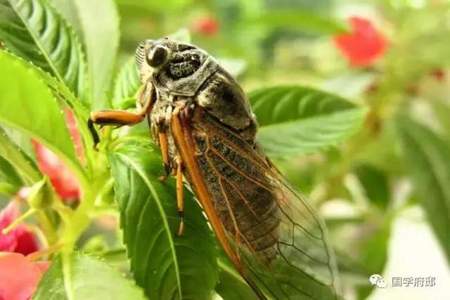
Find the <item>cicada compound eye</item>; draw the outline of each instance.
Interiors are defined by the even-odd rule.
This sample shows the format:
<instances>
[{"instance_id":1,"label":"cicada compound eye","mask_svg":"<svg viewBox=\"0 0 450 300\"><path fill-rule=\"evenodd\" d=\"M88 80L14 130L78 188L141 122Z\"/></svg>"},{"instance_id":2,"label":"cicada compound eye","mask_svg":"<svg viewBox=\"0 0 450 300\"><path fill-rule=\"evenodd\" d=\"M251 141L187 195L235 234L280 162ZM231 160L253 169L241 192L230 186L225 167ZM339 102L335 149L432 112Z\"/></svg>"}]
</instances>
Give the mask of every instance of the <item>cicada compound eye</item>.
<instances>
[{"instance_id":1,"label":"cicada compound eye","mask_svg":"<svg viewBox=\"0 0 450 300\"><path fill-rule=\"evenodd\" d=\"M169 54L169 50L167 47L160 45L156 45L152 48L151 48L147 55L146 59L148 64L152 67L158 67L165 63L167 61Z\"/></svg>"}]
</instances>

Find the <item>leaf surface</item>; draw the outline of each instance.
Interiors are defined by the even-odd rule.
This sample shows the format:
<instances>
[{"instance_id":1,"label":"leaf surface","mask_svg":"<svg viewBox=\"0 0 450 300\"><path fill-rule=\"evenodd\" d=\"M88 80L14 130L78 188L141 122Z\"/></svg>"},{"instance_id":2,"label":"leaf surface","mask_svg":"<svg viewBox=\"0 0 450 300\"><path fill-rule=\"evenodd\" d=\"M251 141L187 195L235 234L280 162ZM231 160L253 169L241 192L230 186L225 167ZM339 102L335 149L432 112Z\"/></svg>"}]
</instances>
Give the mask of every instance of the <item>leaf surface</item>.
<instances>
[{"instance_id":1,"label":"leaf surface","mask_svg":"<svg viewBox=\"0 0 450 300\"><path fill-rule=\"evenodd\" d=\"M110 106L107 92L110 88L119 42L119 16L114 1L110 0L95 1L87 0L52 0L52 2L62 15L66 17L76 30L79 35L83 40L86 52L88 66L88 70L91 90L90 97L93 109L105 108Z\"/></svg>"},{"instance_id":2,"label":"leaf surface","mask_svg":"<svg viewBox=\"0 0 450 300\"><path fill-rule=\"evenodd\" d=\"M67 286L64 285L64 270L63 260L59 257L52 261L51 266L40 281L38 288L33 297L34 300L61 300L65 299L80 300L108 299L109 300L126 300L130 299L137 300L145 300L143 291L130 280L125 278L124 276L105 263L90 256L79 254L72 254L68 261L64 261L70 269L70 280L69 278L70 291L67 290Z\"/></svg>"},{"instance_id":3,"label":"leaf surface","mask_svg":"<svg viewBox=\"0 0 450 300\"><path fill-rule=\"evenodd\" d=\"M42 0L0 0L0 38L8 49L17 55L31 62L54 76L64 83L78 96L82 96L87 89L87 80L85 72L86 64L85 64L81 45L78 38L73 30L61 16L46 2Z\"/></svg>"},{"instance_id":4,"label":"leaf surface","mask_svg":"<svg viewBox=\"0 0 450 300\"><path fill-rule=\"evenodd\" d=\"M260 127L258 134L258 139L269 156L278 157L311 153L338 144L356 132L362 125L365 115L365 109L357 106L350 102L338 96L310 88L298 86L281 86L256 90L248 95Z\"/></svg>"},{"instance_id":5,"label":"leaf surface","mask_svg":"<svg viewBox=\"0 0 450 300\"><path fill-rule=\"evenodd\" d=\"M257 300L257 297L250 287L247 284L244 280L234 269L230 264L223 261L219 259L219 265L220 269L219 276L219 282L216 288L216 292L225 300Z\"/></svg>"},{"instance_id":6,"label":"leaf surface","mask_svg":"<svg viewBox=\"0 0 450 300\"><path fill-rule=\"evenodd\" d=\"M415 189L421 199L421 203L427 215L436 236L440 242L446 254L448 260L450 263L450 237L449 233L450 223L450 147L444 140L429 129L406 117L398 117L397 124L398 134L401 140L405 162Z\"/></svg>"},{"instance_id":7,"label":"leaf surface","mask_svg":"<svg viewBox=\"0 0 450 300\"><path fill-rule=\"evenodd\" d=\"M141 85L135 59L134 57L130 57L126 62L121 68L116 78L114 83L113 98L113 108L121 108L123 109L136 106L136 96Z\"/></svg>"},{"instance_id":8,"label":"leaf surface","mask_svg":"<svg viewBox=\"0 0 450 300\"><path fill-rule=\"evenodd\" d=\"M68 165L77 174L79 178L84 178L84 173L75 154L73 143L65 123L64 115L56 100L37 70L20 59L10 54L0 51L0 69L10 76L0 76L0 121L7 125L20 130L24 133L44 144L61 157Z\"/></svg>"},{"instance_id":9,"label":"leaf surface","mask_svg":"<svg viewBox=\"0 0 450 300\"><path fill-rule=\"evenodd\" d=\"M172 179L163 183L158 179L163 173L159 154L151 148L148 139L137 138L132 141L121 144L109 155L115 184L116 197L121 215L121 225L124 239L131 262L131 269L137 284L144 288L149 299L210 299L217 281L217 268L215 242L200 209L190 193L185 189L185 233L181 236L176 235L179 223L179 218L177 213L175 189Z\"/></svg>"},{"instance_id":10,"label":"leaf surface","mask_svg":"<svg viewBox=\"0 0 450 300\"><path fill-rule=\"evenodd\" d=\"M30 158L9 138L4 130L0 126L0 156L9 164L11 168L13 168L14 172L7 172L10 176L16 173L20 177L24 184L29 185L40 180L41 176L36 166ZM5 164L2 164L7 168L9 167Z\"/></svg>"},{"instance_id":11,"label":"leaf surface","mask_svg":"<svg viewBox=\"0 0 450 300\"><path fill-rule=\"evenodd\" d=\"M258 26L262 26L273 29L274 28L287 28L316 33L335 34L345 32L347 29L346 25L341 21L335 20L329 16L323 16L313 12L309 12L305 10L274 10L268 12L262 13L257 17L247 20L247 24L253 24Z\"/></svg>"}]
</instances>

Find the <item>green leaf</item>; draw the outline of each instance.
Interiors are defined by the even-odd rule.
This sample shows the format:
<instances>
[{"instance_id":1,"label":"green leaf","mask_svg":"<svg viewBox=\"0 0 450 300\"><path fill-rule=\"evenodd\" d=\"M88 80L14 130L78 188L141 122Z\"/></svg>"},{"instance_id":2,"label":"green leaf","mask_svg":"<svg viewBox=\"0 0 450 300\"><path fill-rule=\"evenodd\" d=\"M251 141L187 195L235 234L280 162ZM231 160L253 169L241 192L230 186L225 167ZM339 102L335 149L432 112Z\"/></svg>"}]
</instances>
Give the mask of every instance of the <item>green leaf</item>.
<instances>
[{"instance_id":1,"label":"green leaf","mask_svg":"<svg viewBox=\"0 0 450 300\"><path fill-rule=\"evenodd\" d=\"M338 264L342 286L346 286L353 285L358 293L357 299L366 299L374 287L368 281L369 276L373 274L381 274L385 267L388 257L389 245L393 223L395 219L395 214L388 210L381 213L377 210L370 210L366 216L360 220L356 219L334 222L331 220L327 220L328 229L334 240L333 242ZM341 242L345 240L345 243Z\"/></svg>"},{"instance_id":2,"label":"green leaf","mask_svg":"<svg viewBox=\"0 0 450 300\"><path fill-rule=\"evenodd\" d=\"M128 0L116 0L119 6L122 6L122 10L128 14L133 13L146 14L166 12L172 12L175 10L179 10L184 8L193 2L190 0L175 0L155 1Z\"/></svg>"},{"instance_id":3,"label":"green leaf","mask_svg":"<svg viewBox=\"0 0 450 300\"><path fill-rule=\"evenodd\" d=\"M23 182L19 175L11 164L6 160L0 156L0 193L9 197L14 195L23 185Z\"/></svg>"},{"instance_id":4,"label":"green leaf","mask_svg":"<svg viewBox=\"0 0 450 300\"><path fill-rule=\"evenodd\" d=\"M7 182L16 187L19 187L23 184L22 180L19 175L11 164L6 160L2 157L0 155L0 181L3 182Z\"/></svg>"},{"instance_id":5,"label":"green leaf","mask_svg":"<svg viewBox=\"0 0 450 300\"><path fill-rule=\"evenodd\" d=\"M366 195L370 202L382 209L386 209L389 203L390 197L389 184L388 179L385 173L381 170L369 164L360 164L355 166L353 171L358 178L361 184L364 189Z\"/></svg>"},{"instance_id":6,"label":"green leaf","mask_svg":"<svg viewBox=\"0 0 450 300\"><path fill-rule=\"evenodd\" d=\"M443 134L448 138L450 138L450 117L449 119L450 111L450 105L446 103L443 101L430 101L434 114L442 129Z\"/></svg>"},{"instance_id":7,"label":"green leaf","mask_svg":"<svg viewBox=\"0 0 450 300\"><path fill-rule=\"evenodd\" d=\"M64 276L62 259L58 257L53 261L50 268L41 280L33 298L35 300L61 300L65 299L80 300L98 299L119 300L129 300L127 299L145 300L142 290L131 281L105 263L89 256L78 254L73 254L69 259L67 263L70 268L70 280L71 292L67 291L63 280Z\"/></svg>"},{"instance_id":8,"label":"green leaf","mask_svg":"<svg viewBox=\"0 0 450 300\"><path fill-rule=\"evenodd\" d=\"M14 168L14 172L17 172L17 174L22 180L24 184L29 185L41 179L41 176L34 163L16 144L11 141L2 128L0 128L0 156ZM10 171L8 174L12 174Z\"/></svg>"},{"instance_id":9,"label":"green leaf","mask_svg":"<svg viewBox=\"0 0 450 300\"><path fill-rule=\"evenodd\" d=\"M216 287L216 292L225 300L258 300L255 294L252 290L237 272L233 268L223 261L219 261L220 272L219 275L219 283Z\"/></svg>"},{"instance_id":10,"label":"green leaf","mask_svg":"<svg viewBox=\"0 0 450 300\"><path fill-rule=\"evenodd\" d=\"M85 65L81 45L72 29L48 3L42 0L0 0L0 38L4 43L6 48L50 73L61 81L66 83L69 87L76 95L81 96L86 88L86 84Z\"/></svg>"},{"instance_id":11,"label":"green leaf","mask_svg":"<svg viewBox=\"0 0 450 300\"><path fill-rule=\"evenodd\" d=\"M317 33L334 34L345 32L347 29L346 25L341 21L336 20L329 16L322 16L318 14L304 10L272 10L258 15L257 17L246 20L246 24L267 27L271 29L280 28L285 28Z\"/></svg>"},{"instance_id":12,"label":"green leaf","mask_svg":"<svg viewBox=\"0 0 450 300\"><path fill-rule=\"evenodd\" d=\"M65 123L64 115L52 93L34 68L17 58L5 52L0 51L0 69L9 76L0 76L0 121L29 135L47 146L62 158L73 171L77 174L79 179L84 179L84 173L76 157L72 141Z\"/></svg>"},{"instance_id":13,"label":"green leaf","mask_svg":"<svg viewBox=\"0 0 450 300\"><path fill-rule=\"evenodd\" d=\"M360 263L367 271L368 275L382 273L388 258L388 253L389 241L392 224L392 218L389 217L384 220L380 220L379 224L372 224L369 222L360 226L360 240L352 244L352 249L348 249L350 253L353 248L358 248L358 254L357 256ZM359 296L358 299L366 299L373 289L373 286L368 284L357 287L357 292Z\"/></svg>"},{"instance_id":14,"label":"green leaf","mask_svg":"<svg viewBox=\"0 0 450 300\"><path fill-rule=\"evenodd\" d=\"M338 144L356 132L362 125L366 110L353 104L338 96L310 88L298 86L281 86L257 90L249 94L250 101L260 126L258 140L270 156L277 157L310 153Z\"/></svg>"},{"instance_id":15,"label":"green leaf","mask_svg":"<svg viewBox=\"0 0 450 300\"><path fill-rule=\"evenodd\" d=\"M408 170L415 189L421 199L421 203L428 217L430 223L447 256L448 261L450 262L450 237L449 233L450 223L450 146L442 139L431 130L406 117L399 117L396 123L399 136L401 141L404 157L404 163Z\"/></svg>"},{"instance_id":16,"label":"green leaf","mask_svg":"<svg viewBox=\"0 0 450 300\"><path fill-rule=\"evenodd\" d=\"M148 139L135 139L133 141L120 145L110 156L112 171L115 182L116 197L121 215L121 226L123 230L124 239L131 262L131 269L138 284L145 289L147 296L151 299L210 299L217 281L217 268L215 242L200 209L190 193L185 189L185 231L183 236L176 236L179 223L176 205L176 196L173 181L169 179L164 183L158 179L163 173L161 160L159 154L151 148Z\"/></svg>"},{"instance_id":17,"label":"green leaf","mask_svg":"<svg viewBox=\"0 0 450 300\"><path fill-rule=\"evenodd\" d=\"M119 72L115 80L113 94L113 108L119 108L124 109L131 105L136 106L136 96L141 85L135 59L134 57L130 57L122 67Z\"/></svg>"},{"instance_id":18,"label":"green leaf","mask_svg":"<svg viewBox=\"0 0 450 300\"><path fill-rule=\"evenodd\" d=\"M119 43L119 19L117 10L114 1L110 0L97 1L85 0L51 0L55 6L72 24L84 42L88 64L88 69L91 91L90 100L94 101L92 107L94 109L109 107L107 91L110 87L116 57Z\"/></svg>"},{"instance_id":19,"label":"green leaf","mask_svg":"<svg viewBox=\"0 0 450 300\"><path fill-rule=\"evenodd\" d=\"M6 196L8 198L13 197L16 192L18 191L18 187L10 183L6 182L0 181L0 195Z\"/></svg>"},{"instance_id":20,"label":"green leaf","mask_svg":"<svg viewBox=\"0 0 450 300\"><path fill-rule=\"evenodd\" d=\"M23 133L16 129L9 127L4 124L1 124L1 128L2 128L1 132L3 133L3 131L8 139L17 147L29 158L33 160L34 160L34 151L33 147L32 142L29 137L23 134ZM48 74L44 72L40 72L46 74Z\"/></svg>"}]
</instances>

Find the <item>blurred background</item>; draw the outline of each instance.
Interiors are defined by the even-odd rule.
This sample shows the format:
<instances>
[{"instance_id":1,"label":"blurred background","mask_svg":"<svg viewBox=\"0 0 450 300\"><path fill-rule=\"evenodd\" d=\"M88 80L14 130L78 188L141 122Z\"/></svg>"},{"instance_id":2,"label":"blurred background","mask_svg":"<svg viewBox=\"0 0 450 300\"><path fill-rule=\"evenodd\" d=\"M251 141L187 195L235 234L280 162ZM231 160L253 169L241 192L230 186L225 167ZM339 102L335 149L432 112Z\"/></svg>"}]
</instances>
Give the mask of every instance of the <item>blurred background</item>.
<instances>
[{"instance_id":1,"label":"blurred background","mask_svg":"<svg viewBox=\"0 0 450 300\"><path fill-rule=\"evenodd\" d=\"M153 1L131 0L117 0L121 22L121 42L120 57L124 60L134 52L137 42L149 38L158 38L174 32L178 35L190 34L192 43L200 46L219 59L226 68L236 76L246 91L278 84L301 84L332 92L368 108L367 119L361 131L342 145L322 153L291 158L277 163L289 177L290 181L311 199L325 217L338 257L342 286L348 299L450 299L450 277L445 244L450 245L448 223L450 211L449 178L450 156L445 152L442 163L432 157L433 148L426 149L428 136L423 136L425 153L430 155L428 162L404 153L395 125L397 116L406 115L428 130L426 133L448 145L450 134L450 83L448 69L450 62L450 1L428 0L340 1L326 0L254 0L200 1L178 0ZM380 274L385 279L386 287L373 287L369 282L370 274ZM443 210L429 210L422 205L427 200L441 202ZM443 219L444 232L438 234L430 219ZM429 283L420 288L421 278ZM434 167L448 169L432 171Z\"/></svg>"},{"instance_id":2,"label":"blurred background","mask_svg":"<svg viewBox=\"0 0 450 300\"><path fill-rule=\"evenodd\" d=\"M342 289L346 299L386 300L391 299L427 300L450 299L450 0L389 0L367 1L329 0L116 0L120 23L121 40L116 71L133 57L138 42L145 39L155 39L172 34L201 47L217 58L224 67L236 77L246 92L279 84L308 86L336 94L368 110L362 129L343 143L318 153L289 157L275 162L292 184L304 193L325 219L339 265ZM385 279L376 287L368 280L374 273ZM64 1L52 0L54 4L64 8Z\"/></svg>"}]
</instances>

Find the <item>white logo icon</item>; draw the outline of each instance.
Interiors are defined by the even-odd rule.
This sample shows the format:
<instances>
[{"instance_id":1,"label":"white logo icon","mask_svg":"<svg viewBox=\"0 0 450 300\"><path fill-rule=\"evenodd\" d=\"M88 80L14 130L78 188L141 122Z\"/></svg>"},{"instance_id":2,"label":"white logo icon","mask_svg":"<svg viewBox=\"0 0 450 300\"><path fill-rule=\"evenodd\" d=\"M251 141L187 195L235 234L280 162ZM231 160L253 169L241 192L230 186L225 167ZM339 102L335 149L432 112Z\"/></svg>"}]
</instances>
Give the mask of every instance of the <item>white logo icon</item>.
<instances>
[{"instance_id":1,"label":"white logo icon","mask_svg":"<svg viewBox=\"0 0 450 300\"><path fill-rule=\"evenodd\" d=\"M387 286L387 285L384 279L381 275L378 274L374 274L369 277L369 282L373 285L379 288L386 288Z\"/></svg>"}]
</instances>

